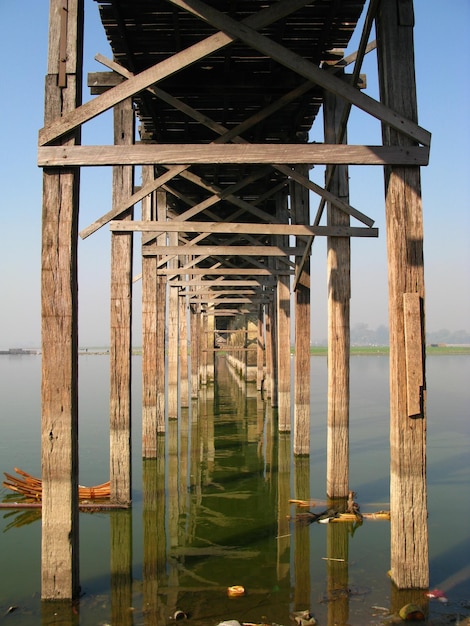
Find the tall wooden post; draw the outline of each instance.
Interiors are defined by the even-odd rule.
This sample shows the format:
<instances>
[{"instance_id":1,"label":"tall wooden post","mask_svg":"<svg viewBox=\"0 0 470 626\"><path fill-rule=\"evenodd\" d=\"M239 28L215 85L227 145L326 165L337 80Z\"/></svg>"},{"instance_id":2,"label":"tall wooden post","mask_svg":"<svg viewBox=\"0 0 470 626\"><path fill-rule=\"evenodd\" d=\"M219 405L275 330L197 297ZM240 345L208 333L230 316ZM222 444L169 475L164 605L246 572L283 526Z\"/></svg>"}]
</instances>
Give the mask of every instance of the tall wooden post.
<instances>
[{"instance_id":1,"label":"tall wooden post","mask_svg":"<svg viewBox=\"0 0 470 626\"><path fill-rule=\"evenodd\" d=\"M60 170L44 169L43 184L41 295L42 330L42 550L42 599L47 600L71 599L78 596L79 587L78 476L78 391L77 250L79 168L61 168ZM48 67L45 88L45 126L81 104L83 22L83 0L50 0ZM62 145L80 144L80 131L63 137Z\"/></svg>"},{"instance_id":2,"label":"tall wooden post","mask_svg":"<svg viewBox=\"0 0 470 626\"><path fill-rule=\"evenodd\" d=\"M257 390L261 391L263 387L264 375L264 349L265 345L264 332L264 307L261 303L258 307L257 324Z\"/></svg>"},{"instance_id":3,"label":"tall wooden post","mask_svg":"<svg viewBox=\"0 0 470 626\"><path fill-rule=\"evenodd\" d=\"M170 279L168 294L168 341L167 345L168 363L168 417L175 420L178 416L178 390L179 376L178 378L179 362L178 358L179 350L179 304L178 287L171 287L171 281ZM178 233L172 232L168 234L168 245L178 245ZM177 257L167 262L170 268L177 269L179 265L179 258Z\"/></svg>"},{"instance_id":4,"label":"tall wooden post","mask_svg":"<svg viewBox=\"0 0 470 626\"><path fill-rule=\"evenodd\" d=\"M155 458L157 451L157 399L156 378L157 344L157 261L155 257L142 255L142 262L142 454L143 458ZM148 220L155 219L154 195L152 194L142 200L142 220ZM143 184L153 177L153 166L145 166L142 170L142 176Z\"/></svg>"},{"instance_id":5,"label":"tall wooden post","mask_svg":"<svg viewBox=\"0 0 470 626\"><path fill-rule=\"evenodd\" d=\"M110 479L111 501L121 503L130 503L131 499L131 373L132 351L132 273L133 233L121 233L113 232L111 236L111 299L110 322L111 331L110 346ZM134 113L131 99L127 99L114 107L114 145L134 145ZM133 195L133 166L113 166L113 207ZM134 210L130 209L120 216L124 220L132 220Z\"/></svg>"},{"instance_id":6,"label":"tall wooden post","mask_svg":"<svg viewBox=\"0 0 470 626\"><path fill-rule=\"evenodd\" d=\"M188 295L179 295L179 316L180 338L180 351L179 355L180 367L180 401L181 407L189 407L189 390L188 367L188 321L187 317L188 299Z\"/></svg>"},{"instance_id":7,"label":"tall wooden post","mask_svg":"<svg viewBox=\"0 0 470 626\"><path fill-rule=\"evenodd\" d=\"M156 398L156 421L157 433L163 433L166 429L166 386L165 343L167 292L167 277L157 273L156 280L156 368L155 372ZM166 220L167 210L167 192L161 189L156 191L156 204L157 220L162 221ZM166 239L166 234L162 233L156 237L156 245L165 245Z\"/></svg>"},{"instance_id":8,"label":"tall wooden post","mask_svg":"<svg viewBox=\"0 0 470 626\"><path fill-rule=\"evenodd\" d=\"M191 398L197 398L198 396L200 373L199 369L200 353L200 337L201 333L200 322L200 304L192 304L190 307L190 357L191 385Z\"/></svg>"},{"instance_id":9,"label":"tall wooden post","mask_svg":"<svg viewBox=\"0 0 470 626\"><path fill-rule=\"evenodd\" d=\"M351 291L350 266L350 239L346 237L328 237L327 246L328 298L328 423L327 446L327 495L332 498L346 498L349 490L349 372L350 336L350 295ZM325 143L333 144L338 142L342 115L346 104L344 100L329 92L325 92L323 110ZM349 202L349 174L347 165L337 165L332 176L329 189L333 194L346 202ZM349 215L328 202L327 213L327 224L333 226L349 226ZM346 134L341 142L346 144Z\"/></svg>"},{"instance_id":10,"label":"tall wooden post","mask_svg":"<svg viewBox=\"0 0 470 626\"><path fill-rule=\"evenodd\" d=\"M290 326L291 321L290 304L290 277L286 275L279 275L277 281L276 297L277 317L277 340L276 344L277 350L278 396L278 427L281 432L291 431L291 366L290 351L291 347ZM288 223L287 194L283 191L276 196L276 213L279 221ZM278 246L289 246L288 236L283 235L278 237ZM277 267L281 267L280 262Z\"/></svg>"},{"instance_id":11,"label":"tall wooden post","mask_svg":"<svg viewBox=\"0 0 470 626\"><path fill-rule=\"evenodd\" d=\"M399 588L427 588L429 581L426 473L426 418L425 395L424 283L423 240L420 170L417 166L398 167L385 168L386 219L389 277L391 463L391 578ZM382 0L376 19L381 100L393 110L409 119L417 121L417 104L415 83L413 29L414 21L412 0ZM383 145L411 146L412 141L389 127L383 126Z\"/></svg>"},{"instance_id":12,"label":"tall wooden post","mask_svg":"<svg viewBox=\"0 0 470 626\"><path fill-rule=\"evenodd\" d=\"M294 455L308 455L310 451L310 257L302 270L300 279L295 292L295 332L294 397ZM309 224L309 198L308 191L297 183L292 183L291 206L294 224ZM298 170L303 174L308 176L307 166L299 166ZM301 262L301 257L296 257L296 263ZM297 245L304 243L300 240Z\"/></svg>"}]
</instances>

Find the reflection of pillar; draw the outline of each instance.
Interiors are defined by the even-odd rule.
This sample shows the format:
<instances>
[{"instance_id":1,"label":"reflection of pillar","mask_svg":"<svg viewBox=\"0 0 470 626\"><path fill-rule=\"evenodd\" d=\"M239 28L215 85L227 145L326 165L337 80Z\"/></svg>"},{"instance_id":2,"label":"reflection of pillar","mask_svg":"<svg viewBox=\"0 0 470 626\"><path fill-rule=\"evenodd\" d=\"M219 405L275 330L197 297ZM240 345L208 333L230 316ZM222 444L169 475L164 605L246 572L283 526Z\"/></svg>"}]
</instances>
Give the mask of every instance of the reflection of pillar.
<instances>
[{"instance_id":1,"label":"reflection of pillar","mask_svg":"<svg viewBox=\"0 0 470 626\"><path fill-rule=\"evenodd\" d=\"M290 524L289 519L290 507L289 502L290 496L291 440L289 433L279 433L278 456L278 501L277 558L277 576L278 582L288 577L290 569L290 555L289 551L290 543Z\"/></svg>"},{"instance_id":2,"label":"reflection of pillar","mask_svg":"<svg viewBox=\"0 0 470 626\"><path fill-rule=\"evenodd\" d=\"M179 496L179 479L178 456L178 422L175 420L170 420L168 427L168 476L167 480L168 488L168 531L169 543L168 548L169 552L178 547ZM176 608L178 596L178 569L174 559L170 558L168 561L168 582L169 590L167 599L168 607L172 607Z\"/></svg>"},{"instance_id":3,"label":"reflection of pillar","mask_svg":"<svg viewBox=\"0 0 470 626\"><path fill-rule=\"evenodd\" d=\"M351 528L351 524L345 522L328 524L327 533L327 583L328 605L328 626L334 626L337 624L347 624L349 615L349 598L348 585L349 587L348 574L349 535Z\"/></svg>"},{"instance_id":4,"label":"reflection of pillar","mask_svg":"<svg viewBox=\"0 0 470 626\"><path fill-rule=\"evenodd\" d=\"M69 602L64 602L64 600L52 601L42 602L41 607L41 624L47 624L51 626L57 625L58 626L79 626L80 619L75 606Z\"/></svg>"},{"instance_id":5,"label":"reflection of pillar","mask_svg":"<svg viewBox=\"0 0 470 626\"><path fill-rule=\"evenodd\" d=\"M110 569L111 579L111 623L123 626L130 626L133 622L131 607L132 607L132 510L112 511L110 517L111 565Z\"/></svg>"},{"instance_id":6,"label":"reflection of pillar","mask_svg":"<svg viewBox=\"0 0 470 626\"><path fill-rule=\"evenodd\" d=\"M392 581L391 586L391 599L390 612L393 614L399 614L400 610L407 605L412 604L420 608L425 616L427 616L429 612L429 601L423 593L422 589L404 589L400 590Z\"/></svg>"},{"instance_id":7,"label":"reflection of pillar","mask_svg":"<svg viewBox=\"0 0 470 626\"><path fill-rule=\"evenodd\" d=\"M295 524L295 539L294 544L295 548L294 557L295 586L294 603L294 609L299 610L308 609L310 606L310 593L311 589L310 576L310 530L309 525ZM310 462L308 456L296 456L294 459L295 499L304 500L308 500L310 496Z\"/></svg>"},{"instance_id":8,"label":"reflection of pillar","mask_svg":"<svg viewBox=\"0 0 470 626\"><path fill-rule=\"evenodd\" d=\"M164 623L167 616L163 613L163 607L159 606L158 597L159 584L165 574L166 562L165 505L165 438L162 434L157 439L157 458L143 461L143 611L145 619L144 623L150 626L156 623Z\"/></svg>"}]
</instances>

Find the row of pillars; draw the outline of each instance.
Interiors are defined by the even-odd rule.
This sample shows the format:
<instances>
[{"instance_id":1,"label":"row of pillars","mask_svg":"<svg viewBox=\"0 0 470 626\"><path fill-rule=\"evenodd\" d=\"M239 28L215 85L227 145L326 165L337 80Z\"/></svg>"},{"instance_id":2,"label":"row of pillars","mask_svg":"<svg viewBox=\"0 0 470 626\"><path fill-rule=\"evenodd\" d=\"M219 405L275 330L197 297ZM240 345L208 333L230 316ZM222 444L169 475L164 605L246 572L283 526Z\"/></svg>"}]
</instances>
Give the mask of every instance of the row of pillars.
<instances>
[{"instance_id":1,"label":"row of pillars","mask_svg":"<svg viewBox=\"0 0 470 626\"><path fill-rule=\"evenodd\" d=\"M46 599L72 598L78 594L78 377L77 252L79 168L65 167L58 169L44 168L42 237L42 468L43 490L42 546L42 597ZM388 262L389 266L391 441L391 492L392 578L400 588L428 586L427 516L425 470L424 286L422 213L419 167L386 167L385 184ZM157 454L156 435L164 430L165 414L176 416L174 395L165 396L165 370L168 374L169 390L186 367L188 341L193 359L197 353L206 363L211 350L199 353L200 341L204 316L189 315L189 333L179 325L185 316L177 289L169 288L158 272L156 258L142 258L143 409L143 457L152 458ZM110 477L114 501L131 502L130 419L132 273L132 233L112 234L111 321L111 454ZM338 239L328 243L329 344L328 439L328 496L344 495L348 492L349 302L349 239ZM408 2L382 1L376 22L382 103L410 119L417 120L414 74L413 33ZM82 77L83 0L67 1L67 54L64 58L63 1L51 0L48 72L46 79L45 125L80 106ZM278 405L280 430L290 430L291 419L289 278L278 278L266 322L266 353L269 392ZM293 297L295 321L295 352L293 392L294 454L309 455L310 411L310 299L309 268L305 264ZM125 101L115 107L115 144L133 143L132 103ZM290 195L290 218L293 223L309 224L309 195L306 189L293 182ZM118 166L113 173L113 205L132 194L133 176L131 167ZM143 219L154 219L167 209L163 192L156 192L142 202ZM332 100L325 108L325 137L334 132L341 104ZM347 197L347 168L336 168L333 183L337 196ZM384 125L383 144L407 146L411 141ZM343 223L348 218L330 206L329 223ZM191 365L191 391L201 383L199 367ZM79 130L59 140L64 145L81 143ZM279 196L279 213L288 212L286 197ZM165 362L165 345L183 347L179 352L173 349ZM152 170L143 168L143 178L154 175ZM121 219L132 219L132 210Z\"/></svg>"}]
</instances>

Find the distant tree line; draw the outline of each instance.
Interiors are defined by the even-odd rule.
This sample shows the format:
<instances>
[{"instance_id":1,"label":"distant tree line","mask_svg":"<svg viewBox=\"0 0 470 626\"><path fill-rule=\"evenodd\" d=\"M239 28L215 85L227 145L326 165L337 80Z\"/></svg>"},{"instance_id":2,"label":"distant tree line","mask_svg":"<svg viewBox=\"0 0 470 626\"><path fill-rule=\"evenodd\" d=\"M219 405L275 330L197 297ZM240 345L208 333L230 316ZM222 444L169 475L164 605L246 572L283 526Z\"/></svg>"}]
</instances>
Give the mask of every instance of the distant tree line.
<instances>
[{"instance_id":1,"label":"distant tree line","mask_svg":"<svg viewBox=\"0 0 470 626\"><path fill-rule=\"evenodd\" d=\"M389 328L385 325L381 325L374 329L369 328L367 324L363 323L358 323L351 327L351 345L362 346L372 345L385 346L389 346ZM445 329L426 333L426 344L470 344L470 333L464 330L452 331ZM325 340L314 342L319 345L326 345L328 340L324 339Z\"/></svg>"}]
</instances>

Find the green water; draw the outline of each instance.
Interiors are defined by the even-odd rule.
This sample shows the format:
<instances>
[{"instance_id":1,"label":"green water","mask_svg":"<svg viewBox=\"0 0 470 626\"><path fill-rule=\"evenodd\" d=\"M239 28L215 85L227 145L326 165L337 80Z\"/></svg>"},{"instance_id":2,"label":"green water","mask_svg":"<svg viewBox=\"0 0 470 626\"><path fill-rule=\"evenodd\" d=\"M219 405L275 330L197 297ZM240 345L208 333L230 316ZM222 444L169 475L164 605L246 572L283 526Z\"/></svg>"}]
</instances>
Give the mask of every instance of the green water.
<instances>
[{"instance_id":1,"label":"green water","mask_svg":"<svg viewBox=\"0 0 470 626\"><path fill-rule=\"evenodd\" d=\"M290 435L277 433L276 413L256 391L234 379L221 358L217 370L217 384L206 387L188 409L182 409L179 421L170 421L166 437L161 437L159 460L142 462L140 451L140 356L133 361L133 510L80 515L80 563L81 599L72 609L40 603L40 517L37 511L3 511L0 520L0 623L30 624L133 625L170 624L177 609L188 614L188 624L214 626L226 618L245 622L290 625L293 612L308 608L320 624L344 624L357 625L390 623L390 614L411 599L429 610L428 624L446 624L470 614L469 466L468 461L470 356L428 358L428 477L431 586L445 590L449 603L427 602L421 593L396 592L387 575L390 557L389 521L365 522L357 528L348 523L326 524L301 524L292 519L299 512L288 500L292 498L313 498L320 502L325 496L326 448L326 357L312 357L312 414L310 458L292 458ZM363 356L351 359L351 443L350 482L363 513L388 507L388 357ZM0 470L11 472L16 465L38 476L40 465L40 357L0 358L2 437L0 443ZM80 356L80 484L96 484L108 478L108 356ZM228 598L227 586L243 585L247 593L241 598Z\"/></svg>"}]
</instances>

